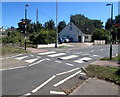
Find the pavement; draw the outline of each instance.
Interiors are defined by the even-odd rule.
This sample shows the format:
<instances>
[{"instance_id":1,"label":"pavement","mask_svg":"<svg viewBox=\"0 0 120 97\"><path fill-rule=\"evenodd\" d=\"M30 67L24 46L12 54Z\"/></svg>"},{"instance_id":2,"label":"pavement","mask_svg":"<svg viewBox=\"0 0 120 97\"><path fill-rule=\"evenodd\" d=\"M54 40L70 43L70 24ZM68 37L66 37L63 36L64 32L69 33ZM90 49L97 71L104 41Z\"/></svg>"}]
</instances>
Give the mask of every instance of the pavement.
<instances>
[{"instance_id":1,"label":"pavement","mask_svg":"<svg viewBox=\"0 0 120 97\"><path fill-rule=\"evenodd\" d=\"M84 83L77 88L77 89L73 91L70 95L118 95L119 94L120 95L119 93L120 91L119 92L120 86L114 85L116 84L111 83L101 80L100 80L96 78L92 78L90 79L89 79Z\"/></svg>"}]
</instances>

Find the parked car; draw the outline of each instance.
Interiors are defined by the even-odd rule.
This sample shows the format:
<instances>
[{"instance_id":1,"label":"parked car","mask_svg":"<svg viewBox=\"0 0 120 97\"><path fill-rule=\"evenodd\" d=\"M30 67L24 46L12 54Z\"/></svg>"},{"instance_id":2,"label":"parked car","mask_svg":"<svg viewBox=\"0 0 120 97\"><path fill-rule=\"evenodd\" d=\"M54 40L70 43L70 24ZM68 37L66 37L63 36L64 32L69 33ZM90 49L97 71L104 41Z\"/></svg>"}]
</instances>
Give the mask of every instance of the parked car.
<instances>
[{"instance_id":1,"label":"parked car","mask_svg":"<svg viewBox=\"0 0 120 97\"><path fill-rule=\"evenodd\" d=\"M62 40L65 42L69 42L70 40L66 37L62 37Z\"/></svg>"},{"instance_id":2,"label":"parked car","mask_svg":"<svg viewBox=\"0 0 120 97\"><path fill-rule=\"evenodd\" d=\"M58 38L58 42L61 44L65 41L61 38Z\"/></svg>"}]
</instances>

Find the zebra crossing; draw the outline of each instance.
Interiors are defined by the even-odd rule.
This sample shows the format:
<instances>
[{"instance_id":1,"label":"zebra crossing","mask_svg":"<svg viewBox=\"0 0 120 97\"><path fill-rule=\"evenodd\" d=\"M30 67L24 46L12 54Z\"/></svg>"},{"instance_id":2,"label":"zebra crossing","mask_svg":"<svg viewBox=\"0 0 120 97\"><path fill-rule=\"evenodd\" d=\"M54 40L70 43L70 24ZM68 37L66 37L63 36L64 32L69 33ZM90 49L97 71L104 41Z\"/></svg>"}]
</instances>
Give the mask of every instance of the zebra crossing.
<instances>
[{"instance_id":1,"label":"zebra crossing","mask_svg":"<svg viewBox=\"0 0 120 97\"><path fill-rule=\"evenodd\" d=\"M87 62L93 59L91 58L93 57L88 57L82 56L82 58L79 58L81 57L77 54L69 55L66 53L61 53L53 51L51 51L47 52L37 53L37 55L31 55L33 54L27 55L23 55L14 57L14 59L20 60L24 60L24 61L29 63L33 63L37 61L39 61L40 57L41 59L42 57L43 56L51 58L57 58L57 59L66 61L67 60L71 60L72 59L74 63L82 63ZM97 55L92 56L94 57L95 56L96 58Z\"/></svg>"}]
</instances>

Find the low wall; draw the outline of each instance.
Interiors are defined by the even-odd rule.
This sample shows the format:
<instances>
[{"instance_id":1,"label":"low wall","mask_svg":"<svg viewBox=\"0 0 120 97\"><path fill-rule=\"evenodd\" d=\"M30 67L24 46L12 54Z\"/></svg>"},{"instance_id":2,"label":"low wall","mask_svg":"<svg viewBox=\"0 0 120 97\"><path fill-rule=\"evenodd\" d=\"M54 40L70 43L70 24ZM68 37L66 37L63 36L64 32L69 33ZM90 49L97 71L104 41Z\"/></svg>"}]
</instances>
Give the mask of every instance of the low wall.
<instances>
[{"instance_id":1,"label":"low wall","mask_svg":"<svg viewBox=\"0 0 120 97\"><path fill-rule=\"evenodd\" d=\"M97 44L105 44L105 40L94 40L94 44L96 45Z\"/></svg>"}]
</instances>

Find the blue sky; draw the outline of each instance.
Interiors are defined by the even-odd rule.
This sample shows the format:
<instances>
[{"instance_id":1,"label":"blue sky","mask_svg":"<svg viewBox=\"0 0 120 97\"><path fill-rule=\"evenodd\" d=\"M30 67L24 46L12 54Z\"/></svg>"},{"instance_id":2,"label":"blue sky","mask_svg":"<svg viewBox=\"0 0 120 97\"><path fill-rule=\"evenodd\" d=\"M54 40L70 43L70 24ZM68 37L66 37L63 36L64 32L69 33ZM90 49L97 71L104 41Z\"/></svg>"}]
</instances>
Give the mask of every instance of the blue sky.
<instances>
[{"instance_id":1,"label":"blue sky","mask_svg":"<svg viewBox=\"0 0 120 97\"><path fill-rule=\"evenodd\" d=\"M2 2L2 24L5 28L13 26L18 28L17 23L20 22L20 19L24 18L24 12L25 4L31 4L29 5L31 6L27 7L28 11L28 18L32 20L32 22L35 22L36 20L36 10L38 7L39 13L39 22L43 24L47 21L51 19L53 19L55 22L56 16L56 3L54 2ZM58 22L62 20L65 20L67 24L68 23L70 19L70 15L81 14L82 14L91 19L97 19L103 21L105 23L110 16L110 6L106 6L105 7L106 3L110 3L108 2L59 2L58 5ZM118 15L118 2L114 2L114 16Z\"/></svg>"}]
</instances>

